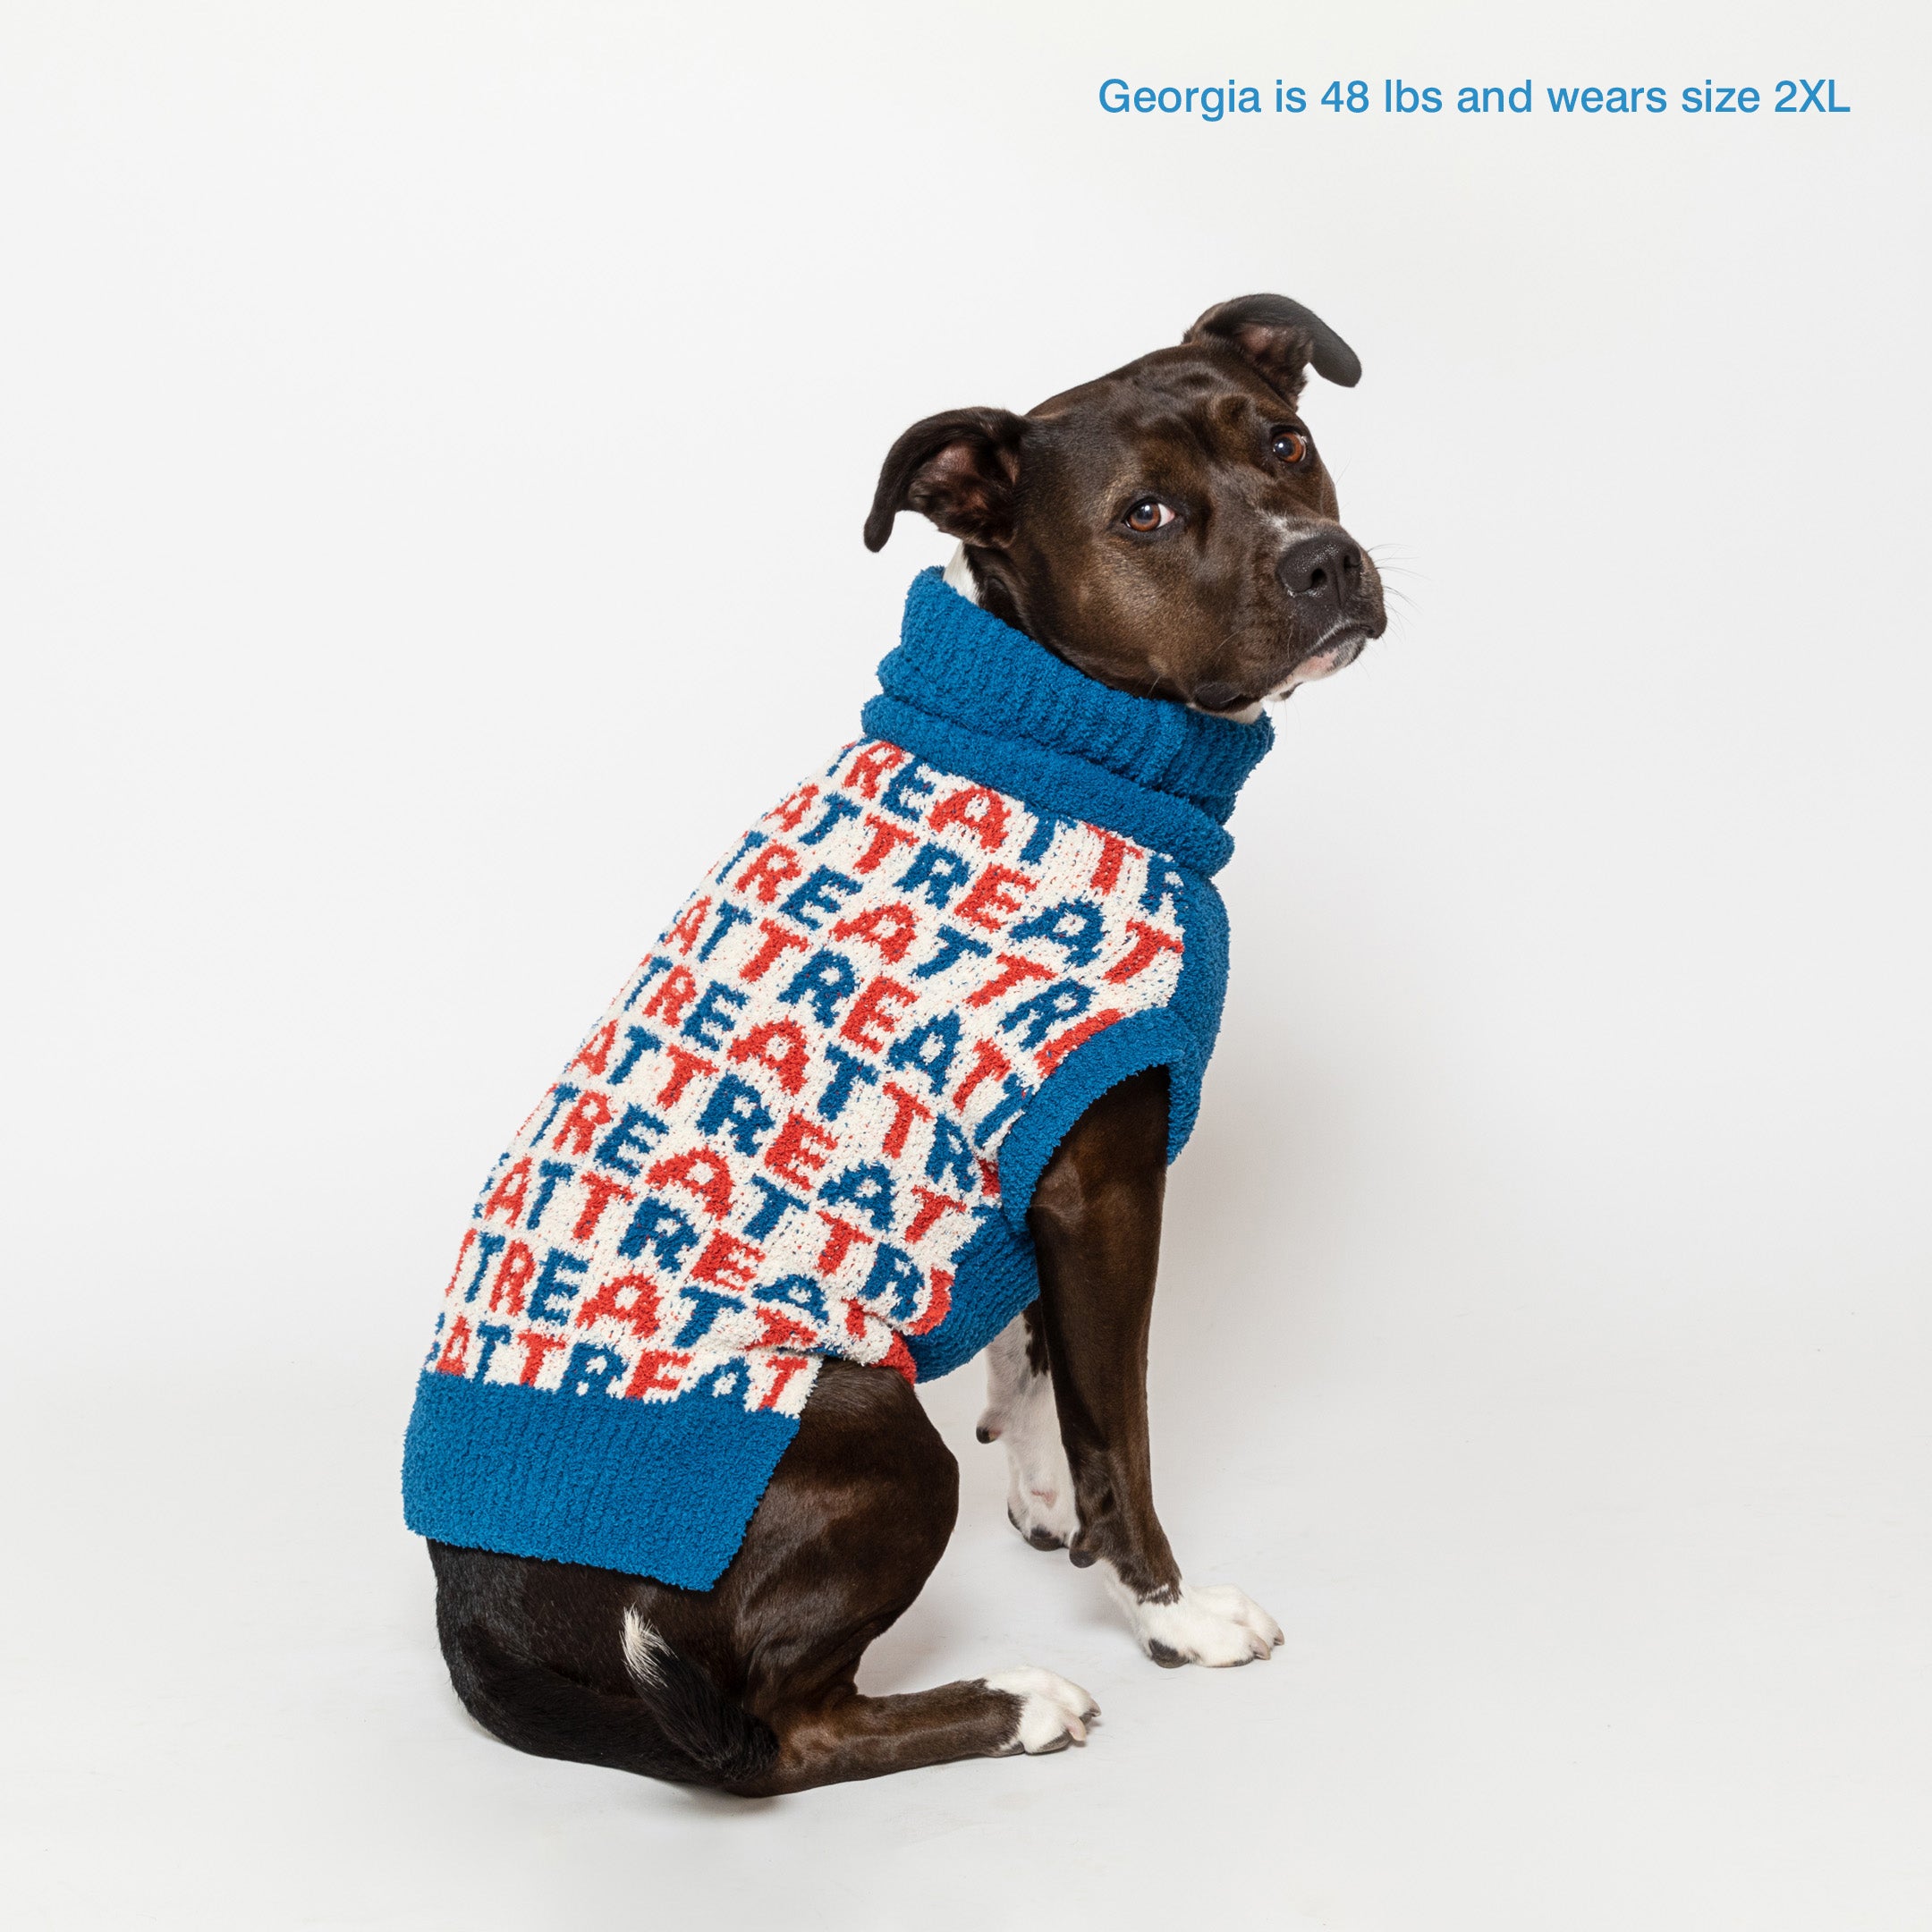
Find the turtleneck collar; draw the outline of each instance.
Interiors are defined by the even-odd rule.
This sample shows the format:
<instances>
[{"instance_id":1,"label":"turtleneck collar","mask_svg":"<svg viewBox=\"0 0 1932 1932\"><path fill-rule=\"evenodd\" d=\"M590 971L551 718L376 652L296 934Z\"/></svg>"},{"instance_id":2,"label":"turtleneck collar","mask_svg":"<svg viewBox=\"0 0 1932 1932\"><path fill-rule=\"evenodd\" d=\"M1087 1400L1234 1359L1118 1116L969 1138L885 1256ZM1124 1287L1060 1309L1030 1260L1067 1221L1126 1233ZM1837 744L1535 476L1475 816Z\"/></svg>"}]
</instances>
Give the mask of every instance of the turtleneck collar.
<instances>
[{"instance_id":1,"label":"turtleneck collar","mask_svg":"<svg viewBox=\"0 0 1932 1932\"><path fill-rule=\"evenodd\" d=\"M1098 825L1209 875L1232 855L1233 840L1224 828L1245 778L1275 741L1269 719L1243 724L1200 713L1169 700L1132 696L1101 685L948 587L936 568L915 577L907 597L900 644L878 667L882 694L864 708L864 729L934 764L1021 797L1037 809Z\"/></svg>"}]
</instances>

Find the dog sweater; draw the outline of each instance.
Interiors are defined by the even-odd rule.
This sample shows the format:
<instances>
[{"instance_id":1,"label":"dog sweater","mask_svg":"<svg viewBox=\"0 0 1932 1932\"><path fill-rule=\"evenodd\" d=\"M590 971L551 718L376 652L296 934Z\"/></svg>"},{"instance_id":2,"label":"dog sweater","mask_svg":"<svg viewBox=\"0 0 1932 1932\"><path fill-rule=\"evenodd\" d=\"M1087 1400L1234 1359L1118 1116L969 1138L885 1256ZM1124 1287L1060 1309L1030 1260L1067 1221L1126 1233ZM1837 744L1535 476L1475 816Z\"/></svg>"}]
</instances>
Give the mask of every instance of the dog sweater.
<instances>
[{"instance_id":1,"label":"dog sweater","mask_svg":"<svg viewBox=\"0 0 1932 1932\"><path fill-rule=\"evenodd\" d=\"M1225 990L1227 925L1211 877L1233 852L1224 821L1273 732L1106 689L926 572L916 579L859 740L767 813L711 869L498 1159L475 1203L419 1383L404 1453L405 1518L413 1531L450 1544L603 1566L692 1589L708 1588L727 1566L828 1357L928 1379L975 1356L1039 1291L1025 1214L1041 1171L1069 1128L1102 1092L1144 1068L1169 1070L1171 1160L1190 1135Z\"/></svg>"}]
</instances>

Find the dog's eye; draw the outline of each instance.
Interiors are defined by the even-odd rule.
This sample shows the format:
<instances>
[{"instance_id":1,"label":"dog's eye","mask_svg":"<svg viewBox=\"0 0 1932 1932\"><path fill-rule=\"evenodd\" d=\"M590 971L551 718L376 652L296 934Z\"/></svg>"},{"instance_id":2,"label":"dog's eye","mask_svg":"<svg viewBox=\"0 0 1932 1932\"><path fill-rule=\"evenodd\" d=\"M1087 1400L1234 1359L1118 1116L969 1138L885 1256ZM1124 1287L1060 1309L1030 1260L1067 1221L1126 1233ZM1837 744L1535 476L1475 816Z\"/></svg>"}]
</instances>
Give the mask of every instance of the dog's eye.
<instances>
[{"instance_id":1,"label":"dog's eye","mask_svg":"<svg viewBox=\"0 0 1932 1932\"><path fill-rule=\"evenodd\" d=\"M1299 464L1308 453L1309 445L1305 437L1293 429L1284 428L1275 431L1271 443L1272 453L1287 464Z\"/></svg>"},{"instance_id":2,"label":"dog's eye","mask_svg":"<svg viewBox=\"0 0 1932 1932\"><path fill-rule=\"evenodd\" d=\"M1175 521L1175 513L1171 507L1158 498L1148 497L1137 501L1127 511L1124 521L1129 528L1140 533L1151 532Z\"/></svg>"}]
</instances>

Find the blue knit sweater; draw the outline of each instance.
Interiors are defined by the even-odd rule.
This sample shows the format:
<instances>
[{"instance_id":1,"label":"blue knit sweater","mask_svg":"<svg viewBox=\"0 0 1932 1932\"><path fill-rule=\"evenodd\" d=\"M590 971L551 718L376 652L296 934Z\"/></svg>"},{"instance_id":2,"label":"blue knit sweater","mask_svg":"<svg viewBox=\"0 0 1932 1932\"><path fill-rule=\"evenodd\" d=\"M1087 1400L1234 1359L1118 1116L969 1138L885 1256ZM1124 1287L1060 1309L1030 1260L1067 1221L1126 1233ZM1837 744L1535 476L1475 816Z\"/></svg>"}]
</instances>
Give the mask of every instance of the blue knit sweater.
<instances>
[{"instance_id":1,"label":"blue knit sweater","mask_svg":"<svg viewBox=\"0 0 1932 1932\"><path fill-rule=\"evenodd\" d=\"M931 570L916 579L860 740L759 820L700 884L495 1165L476 1203L419 1385L404 1453L405 1518L415 1531L453 1544L598 1565L706 1589L728 1565L826 1360L836 1357L929 1379L975 1356L1038 1292L1025 1214L1042 1169L1072 1123L1108 1087L1154 1064L1170 1070L1170 1158L1188 1139L1220 1017L1227 970L1226 919L1211 879L1233 851L1224 821L1273 733L1106 690L955 593Z\"/></svg>"}]
</instances>

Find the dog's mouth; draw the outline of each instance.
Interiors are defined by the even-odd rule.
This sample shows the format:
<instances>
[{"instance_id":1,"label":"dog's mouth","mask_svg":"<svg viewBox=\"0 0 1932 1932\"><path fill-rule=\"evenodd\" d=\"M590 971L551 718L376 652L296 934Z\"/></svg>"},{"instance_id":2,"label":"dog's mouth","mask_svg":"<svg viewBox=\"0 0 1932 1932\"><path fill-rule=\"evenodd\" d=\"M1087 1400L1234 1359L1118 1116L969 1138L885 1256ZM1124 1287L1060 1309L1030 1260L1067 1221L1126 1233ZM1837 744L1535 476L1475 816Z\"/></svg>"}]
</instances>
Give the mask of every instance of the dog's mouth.
<instances>
[{"instance_id":1,"label":"dog's mouth","mask_svg":"<svg viewBox=\"0 0 1932 1932\"><path fill-rule=\"evenodd\" d=\"M1311 647L1294 658L1286 675L1257 692L1222 682L1210 682L1199 687L1191 701L1193 708L1239 722L1252 722L1260 716L1265 702L1284 699L1298 685L1324 679L1352 664L1373 638L1380 634L1380 626L1364 620L1344 619L1329 627Z\"/></svg>"},{"instance_id":2,"label":"dog's mouth","mask_svg":"<svg viewBox=\"0 0 1932 1932\"><path fill-rule=\"evenodd\" d=\"M1284 698L1299 684L1323 680L1353 663L1377 631L1376 628L1360 620L1344 620L1329 628L1311 648L1296 660L1287 677L1267 694L1272 699Z\"/></svg>"}]
</instances>

